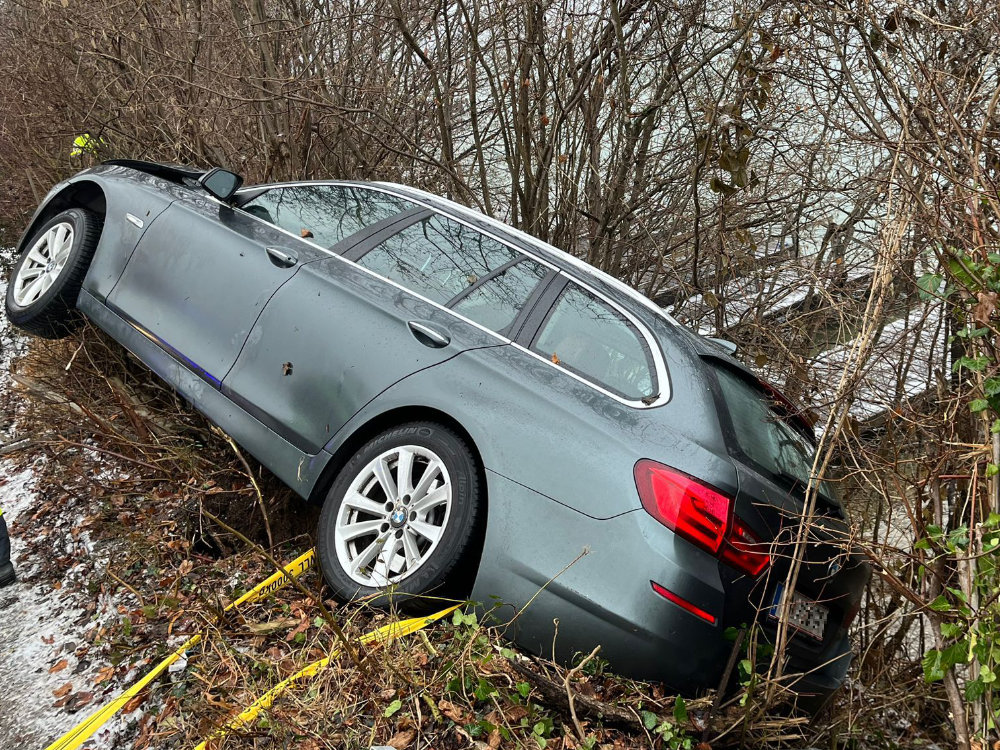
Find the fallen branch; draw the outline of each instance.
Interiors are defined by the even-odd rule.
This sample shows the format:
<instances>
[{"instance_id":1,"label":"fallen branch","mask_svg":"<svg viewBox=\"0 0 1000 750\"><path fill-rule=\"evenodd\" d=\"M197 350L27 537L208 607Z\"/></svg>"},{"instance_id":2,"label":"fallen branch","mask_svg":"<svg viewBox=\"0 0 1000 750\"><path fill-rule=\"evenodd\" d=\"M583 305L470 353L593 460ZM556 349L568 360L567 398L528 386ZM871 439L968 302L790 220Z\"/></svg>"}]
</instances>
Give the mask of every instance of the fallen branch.
<instances>
[{"instance_id":1,"label":"fallen branch","mask_svg":"<svg viewBox=\"0 0 1000 750\"><path fill-rule=\"evenodd\" d=\"M631 712L618 706L577 694L574 698L574 707L578 706L586 715L603 719L607 723L641 731L643 727L641 721ZM547 676L534 671L529 666L510 659L508 663L511 668L535 686L546 700L564 707L569 711L570 705L565 684L560 683Z\"/></svg>"}]
</instances>

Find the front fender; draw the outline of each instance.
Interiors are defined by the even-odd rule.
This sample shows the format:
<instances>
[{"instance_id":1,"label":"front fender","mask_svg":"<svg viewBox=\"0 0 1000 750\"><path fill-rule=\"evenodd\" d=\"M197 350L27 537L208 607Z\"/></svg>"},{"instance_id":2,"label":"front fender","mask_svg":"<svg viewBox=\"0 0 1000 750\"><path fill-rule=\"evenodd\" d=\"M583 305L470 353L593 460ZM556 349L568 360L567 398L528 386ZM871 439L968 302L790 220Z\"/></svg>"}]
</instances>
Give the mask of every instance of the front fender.
<instances>
[{"instance_id":1,"label":"front fender","mask_svg":"<svg viewBox=\"0 0 1000 750\"><path fill-rule=\"evenodd\" d=\"M101 216L104 221L104 228L83 287L102 303L117 282L139 240L155 218L177 199L180 191L189 190L181 185L120 165L101 165L81 172L53 186L35 212L17 246L17 253L23 252L40 226L59 213L71 207L85 208Z\"/></svg>"}]
</instances>

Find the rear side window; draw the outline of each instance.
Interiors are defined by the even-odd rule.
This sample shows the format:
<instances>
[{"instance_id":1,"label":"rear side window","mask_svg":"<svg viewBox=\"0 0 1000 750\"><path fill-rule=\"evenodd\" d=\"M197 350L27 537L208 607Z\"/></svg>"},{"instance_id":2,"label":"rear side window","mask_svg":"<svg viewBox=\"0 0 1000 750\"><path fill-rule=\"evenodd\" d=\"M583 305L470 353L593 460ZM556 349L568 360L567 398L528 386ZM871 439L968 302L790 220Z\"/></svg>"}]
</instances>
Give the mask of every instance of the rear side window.
<instances>
[{"instance_id":1,"label":"rear side window","mask_svg":"<svg viewBox=\"0 0 1000 750\"><path fill-rule=\"evenodd\" d=\"M498 268L520 256L519 251L463 225L440 216L434 215L405 228L368 252L358 260L359 265L394 281L437 303L444 305Z\"/></svg>"},{"instance_id":2,"label":"rear side window","mask_svg":"<svg viewBox=\"0 0 1000 750\"><path fill-rule=\"evenodd\" d=\"M311 185L273 188L243 205L241 209L300 237L305 237L324 247L330 248L348 236L414 206L410 202L385 193L351 186L325 185Z\"/></svg>"},{"instance_id":3,"label":"rear side window","mask_svg":"<svg viewBox=\"0 0 1000 750\"><path fill-rule=\"evenodd\" d=\"M549 269L531 259L525 259L501 271L478 286L452 304L452 309L485 327L505 335L510 335L510 327L536 287L547 275Z\"/></svg>"},{"instance_id":4,"label":"rear side window","mask_svg":"<svg viewBox=\"0 0 1000 750\"><path fill-rule=\"evenodd\" d=\"M621 313L577 285L570 283L561 294L532 344L532 349L553 362L617 395L630 400L640 400L654 395L656 386L651 354L638 330Z\"/></svg>"},{"instance_id":5,"label":"rear side window","mask_svg":"<svg viewBox=\"0 0 1000 750\"><path fill-rule=\"evenodd\" d=\"M726 368L714 367L725 403L731 419L737 451L766 473L783 480L783 484L798 484L804 490L810 480L815 453L814 445L800 432L789 424L770 407L768 396L761 389ZM821 490L831 498L837 497L827 483L821 482Z\"/></svg>"}]
</instances>

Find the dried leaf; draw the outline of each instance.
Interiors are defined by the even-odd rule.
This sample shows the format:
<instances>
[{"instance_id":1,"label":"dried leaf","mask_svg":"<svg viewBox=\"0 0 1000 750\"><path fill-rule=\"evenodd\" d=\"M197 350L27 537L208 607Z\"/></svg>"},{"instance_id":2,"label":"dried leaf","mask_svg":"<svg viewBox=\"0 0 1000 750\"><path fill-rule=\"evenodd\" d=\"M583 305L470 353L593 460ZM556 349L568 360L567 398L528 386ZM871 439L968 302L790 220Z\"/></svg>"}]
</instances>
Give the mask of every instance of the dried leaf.
<instances>
[{"instance_id":1,"label":"dried leaf","mask_svg":"<svg viewBox=\"0 0 1000 750\"><path fill-rule=\"evenodd\" d=\"M985 326L989 324L992 316L997 306L998 296L996 292L990 292L980 291L977 295L978 302L975 306L973 312L974 320L980 325Z\"/></svg>"},{"instance_id":2,"label":"dried leaf","mask_svg":"<svg viewBox=\"0 0 1000 750\"><path fill-rule=\"evenodd\" d=\"M93 685L98 685L108 680L114 675L115 669L113 666L108 666L99 670L93 681Z\"/></svg>"},{"instance_id":3,"label":"dried leaf","mask_svg":"<svg viewBox=\"0 0 1000 750\"><path fill-rule=\"evenodd\" d=\"M254 634L267 634L279 630L296 627L297 625L301 625L300 619L293 617L287 617L283 618L277 618L268 622L258 623L246 623L246 628Z\"/></svg>"},{"instance_id":4,"label":"dried leaf","mask_svg":"<svg viewBox=\"0 0 1000 750\"><path fill-rule=\"evenodd\" d=\"M121 711L126 714L131 713L137 709L145 700L147 696L145 693L140 693L127 702Z\"/></svg>"},{"instance_id":5,"label":"dried leaf","mask_svg":"<svg viewBox=\"0 0 1000 750\"><path fill-rule=\"evenodd\" d=\"M92 702L94 695L92 692L78 692L72 696L73 710L78 710Z\"/></svg>"},{"instance_id":6,"label":"dried leaf","mask_svg":"<svg viewBox=\"0 0 1000 750\"><path fill-rule=\"evenodd\" d=\"M438 702L438 707L444 715L459 725L463 725L469 722L464 712L456 705L449 701L443 699Z\"/></svg>"},{"instance_id":7,"label":"dried leaf","mask_svg":"<svg viewBox=\"0 0 1000 750\"><path fill-rule=\"evenodd\" d=\"M68 682L51 692L57 698L61 698L67 695L72 689L73 685Z\"/></svg>"},{"instance_id":8,"label":"dried leaf","mask_svg":"<svg viewBox=\"0 0 1000 750\"><path fill-rule=\"evenodd\" d=\"M68 662L66 659L62 659L47 670L50 674L62 671L64 669L68 666Z\"/></svg>"},{"instance_id":9,"label":"dried leaf","mask_svg":"<svg viewBox=\"0 0 1000 750\"><path fill-rule=\"evenodd\" d=\"M413 742L416 737L416 732L411 729L398 732L387 742L388 746L396 749L397 750L403 750L409 746Z\"/></svg>"}]
</instances>

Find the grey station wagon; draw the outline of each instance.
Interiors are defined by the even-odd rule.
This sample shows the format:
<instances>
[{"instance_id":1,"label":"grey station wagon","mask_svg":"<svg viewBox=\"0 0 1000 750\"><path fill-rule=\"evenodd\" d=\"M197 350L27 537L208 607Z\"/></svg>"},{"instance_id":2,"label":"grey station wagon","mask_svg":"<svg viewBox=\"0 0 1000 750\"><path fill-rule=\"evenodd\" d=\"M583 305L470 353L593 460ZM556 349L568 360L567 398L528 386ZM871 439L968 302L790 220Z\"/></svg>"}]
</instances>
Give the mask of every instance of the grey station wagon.
<instances>
[{"instance_id":1,"label":"grey station wagon","mask_svg":"<svg viewBox=\"0 0 1000 750\"><path fill-rule=\"evenodd\" d=\"M84 315L129 349L299 494L323 506L316 538L324 577L339 599L470 595L509 624L508 635L531 652L550 653L558 617L555 657L567 661L597 645L615 670L687 693L718 685L733 647L726 630L753 626L772 639L782 615L792 632L789 667L798 693L826 697L842 683L850 657L847 635L870 570L843 541L848 530L841 505L828 485L819 482L818 510L794 590L785 591L788 543L798 528L815 451L812 429L791 405L714 341L694 335L629 287L549 245L450 201L397 184L320 181L244 187L234 174L119 159L85 171L54 187L30 221L7 292L6 311L13 323L40 336L61 336Z\"/></svg>"}]
</instances>

